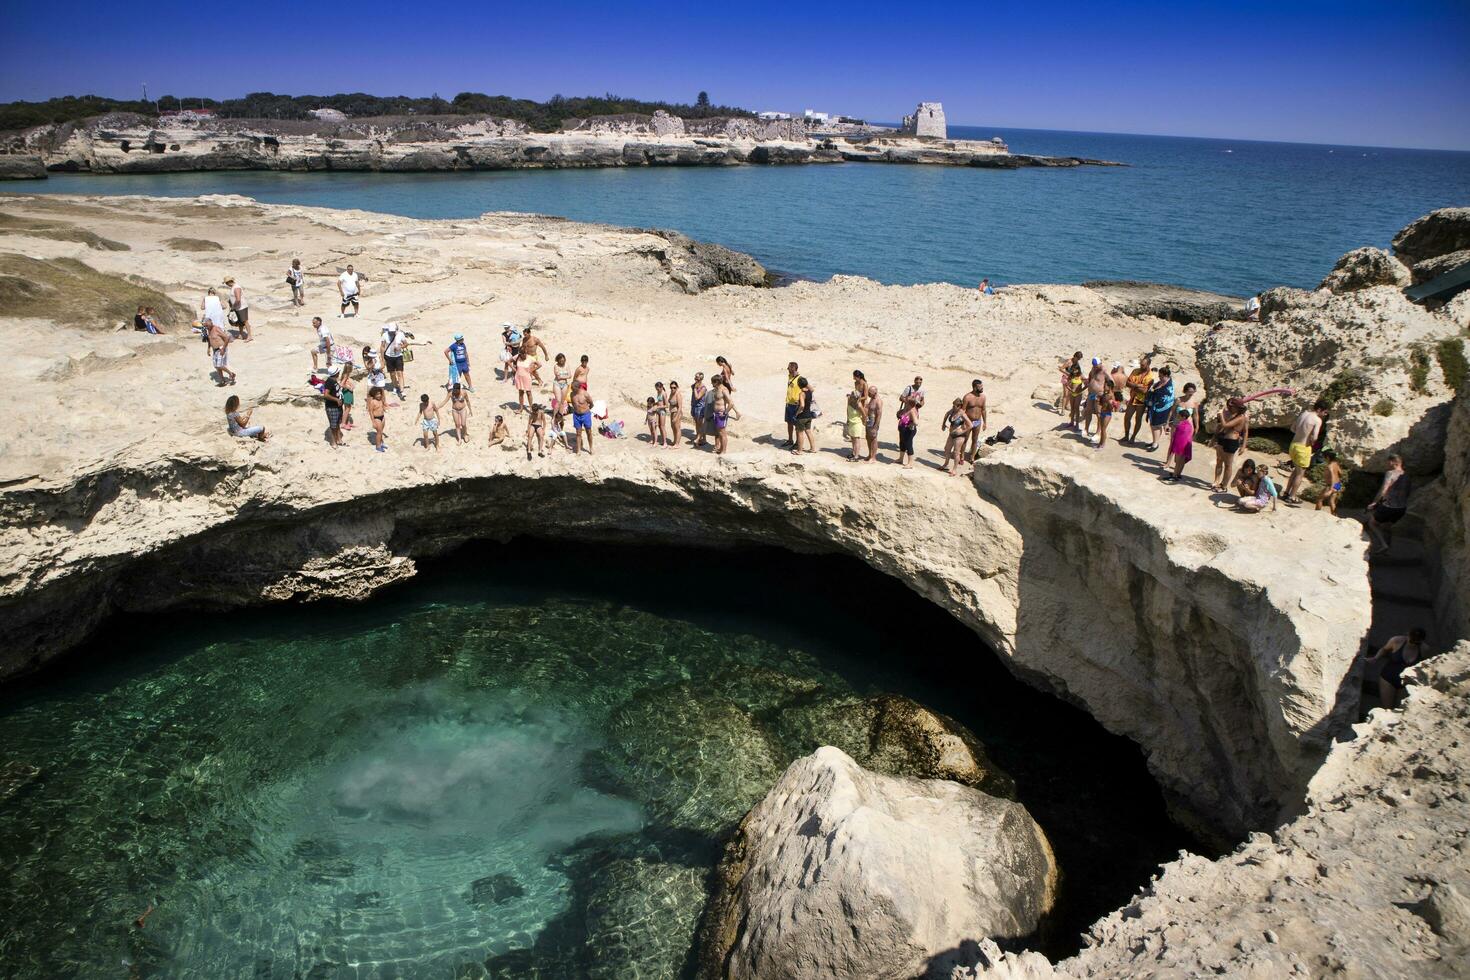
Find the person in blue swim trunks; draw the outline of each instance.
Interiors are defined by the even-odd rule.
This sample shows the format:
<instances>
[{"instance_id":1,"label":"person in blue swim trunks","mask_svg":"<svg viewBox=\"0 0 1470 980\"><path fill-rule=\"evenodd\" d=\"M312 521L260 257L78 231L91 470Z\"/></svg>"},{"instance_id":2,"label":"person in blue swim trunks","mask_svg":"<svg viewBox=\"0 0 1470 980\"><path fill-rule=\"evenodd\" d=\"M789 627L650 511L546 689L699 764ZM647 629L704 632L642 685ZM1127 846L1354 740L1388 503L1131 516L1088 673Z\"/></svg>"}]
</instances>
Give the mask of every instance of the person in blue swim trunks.
<instances>
[{"instance_id":1,"label":"person in blue swim trunks","mask_svg":"<svg viewBox=\"0 0 1470 980\"><path fill-rule=\"evenodd\" d=\"M584 431L586 438L586 450L590 455L593 451L592 440L593 436L592 423L592 401L585 382L579 382L570 400L573 411L574 441L572 449L574 454L580 450Z\"/></svg>"},{"instance_id":2,"label":"person in blue swim trunks","mask_svg":"<svg viewBox=\"0 0 1470 980\"><path fill-rule=\"evenodd\" d=\"M450 387L459 382L469 391L473 392L466 344L462 333L454 333L453 341L444 351L446 359L449 363Z\"/></svg>"}]
</instances>

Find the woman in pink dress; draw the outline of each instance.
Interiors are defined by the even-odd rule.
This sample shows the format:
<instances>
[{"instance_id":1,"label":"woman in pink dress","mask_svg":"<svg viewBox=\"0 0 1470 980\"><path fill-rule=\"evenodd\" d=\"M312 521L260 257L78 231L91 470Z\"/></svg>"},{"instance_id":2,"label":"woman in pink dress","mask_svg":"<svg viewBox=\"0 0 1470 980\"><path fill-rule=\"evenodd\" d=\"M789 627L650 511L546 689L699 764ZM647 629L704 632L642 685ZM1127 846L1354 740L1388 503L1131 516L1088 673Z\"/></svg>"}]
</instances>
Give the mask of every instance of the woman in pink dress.
<instances>
[{"instance_id":1,"label":"woman in pink dress","mask_svg":"<svg viewBox=\"0 0 1470 980\"><path fill-rule=\"evenodd\" d=\"M1193 433L1192 412L1188 409L1180 409L1175 424L1169 447L1169 453L1174 459L1174 466L1171 474L1164 478L1169 481L1177 481L1180 477L1185 464L1192 459L1192 449Z\"/></svg>"},{"instance_id":2,"label":"woman in pink dress","mask_svg":"<svg viewBox=\"0 0 1470 980\"><path fill-rule=\"evenodd\" d=\"M531 365L528 357L524 352L518 355L515 365L514 382L518 395L517 410L521 409L522 405L529 410L532 405L532 389L533 383Z\"/></svg>"}]
</instances>

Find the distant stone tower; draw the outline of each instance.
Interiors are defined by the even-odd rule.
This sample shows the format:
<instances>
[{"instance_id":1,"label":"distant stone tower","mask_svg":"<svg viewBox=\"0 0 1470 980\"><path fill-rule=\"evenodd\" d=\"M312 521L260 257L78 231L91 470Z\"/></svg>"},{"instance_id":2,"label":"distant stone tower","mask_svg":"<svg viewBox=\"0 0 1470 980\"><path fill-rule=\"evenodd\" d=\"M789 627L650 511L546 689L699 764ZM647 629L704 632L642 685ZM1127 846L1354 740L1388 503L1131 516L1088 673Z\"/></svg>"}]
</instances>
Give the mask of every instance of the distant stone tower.
<instances>
[{"instance_id":1,"label":"distant stone tower","mask_svg":"<svg viewBox=\"0 0 1470 980\"><path fill-rule=\"evenodd\" d=\"M902 127L905 132L922 137L947 138L947 126L942 106L940 102L923 102L918 105L915 114L904 117Z\"/></svg>"},{"instance_id":2,"label":"distant stone tower","mask_svg":"<svg viewBox=\"0 0 1470 980\"><path fill-rule=\"evenodd\" d=\"M947 126L942 104L938 102L925 102L918 105L915 115L915 135L920 136L930 136L942 139L947 138Z\"/></svg>"}]
</instances>

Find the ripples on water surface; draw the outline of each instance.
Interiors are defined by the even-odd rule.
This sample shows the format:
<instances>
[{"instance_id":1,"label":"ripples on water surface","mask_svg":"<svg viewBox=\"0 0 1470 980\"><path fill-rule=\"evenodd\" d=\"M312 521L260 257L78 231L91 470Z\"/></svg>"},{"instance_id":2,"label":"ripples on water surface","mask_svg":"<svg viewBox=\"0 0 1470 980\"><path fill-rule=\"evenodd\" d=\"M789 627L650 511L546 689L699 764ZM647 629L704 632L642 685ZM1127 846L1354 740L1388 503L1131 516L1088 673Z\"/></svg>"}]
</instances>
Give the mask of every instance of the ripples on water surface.
<instances>
[{"instance_id":1,"label":"ripples on water surface","mask_svg":"<svg viewBox=\"0 0 1470 980\"><path fill-rule=\"evenodd\" d=\"M226 173L102 177L58 176L16 191L175 195L240 193L268 202L365 209L423 218L463 218L494 210L528 211L623 225L669 227L750 253L781 272L821 280L837 273L861 274L888 283L947 281L971 285L984 275L1001 282L1078 282L1095 278L1127 278L1176 283L1243 296L1277 284L1314 287L1341 253L1362 245L1386 246L1397 229L1435 207L1470 204L1470 153L954 127L958 137L1004 136L1016 152L1094 157L1129 162L1131 167L1003 171L869 164L621 169L401 175Z\"/></svg>"},{"instance_id":2,"label":"ripples on water surface","mask_svg":"<svg viewBox=\"0 0 1470 980\"><path fill-rule=\"evenodd\" d=\"M676 976L685 969L721 836L762 796L790 760L828 742L859 752L867 736L858 696L899 691L959 716L979 734L1052 838L1064 871L1063 902L1041 947L1067 951L1089 920L1119 904L1186 840L1168 824L1137 753L1074 711L1015 684L964 629L902 588L851 562L764 553L732 556L518 545L474 553L371 604L129 619L108 631L117 638L0 699L0 739L8 768L0 788L0 913L5 976L229 977ZM608 584L595 590L513 587L508 576L476 570L533 551L518 582L553 583L573 566ZM718 575L728 611L677 586ZM799 606L781 581L798 569L807 582ZM141 931L128 925L156 898L160 904Z\"/></svg>"}]
</instances>

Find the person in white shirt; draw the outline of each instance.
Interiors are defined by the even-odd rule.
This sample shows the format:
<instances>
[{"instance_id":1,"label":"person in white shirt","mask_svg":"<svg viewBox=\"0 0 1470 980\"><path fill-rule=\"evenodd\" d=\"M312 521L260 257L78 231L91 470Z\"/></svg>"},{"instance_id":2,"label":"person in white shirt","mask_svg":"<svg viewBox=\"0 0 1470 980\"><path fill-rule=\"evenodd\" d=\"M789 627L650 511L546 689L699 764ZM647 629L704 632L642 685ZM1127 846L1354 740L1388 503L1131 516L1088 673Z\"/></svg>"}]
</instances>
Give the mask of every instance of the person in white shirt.
<instances>
[{"instance_id":1,"label":"person in white shirt","mask_svg":"<svg viewBox=\"0 0 1470 980\"><path fill-rule=\"evenodd\" d=\"M354 315L356 315L359 309L360 281L361 277L354 271L354 267L350 263L339 277L339 292L341 300L341 308L340 315L344 317L350 304Z\"/></svg>"},{"instance_id":2,"label":"person in white shirt","mask_svg":"<svg viewBox=\"0 0 1470 980\"><path fill-rule=\"evenodd\" d=\"M404 351L410 337L396 322L390 322L383 327L380 350L394 389L400 399L404 399Z\"/></svg>"},{"instance_id":3,"label":"person in white shirt","mask_svg":"<svg viewBox=\"0 0 1470 980\"><path fill-rule=\"evenodd\" d=\"M213 324L222 331L226 329L226 319L223 305L215 288L209 288L201 303L201 320L206 324L206 331L209 324Z\"/></svg>"},{"instance_id":4,"label":"person in white shirt","mask_svg":"<svg viewBox=\"0 0 1470 980\"><path fill-rule=\"evenodd\" d=\"M319 354L325 354L325 367L330 370L333 363L332 347L334 340L330 327L326 325L321 317L313 317L312 324L317 334L317 345L312 351L313 371L318 370L319 362L318 358Z\"/></svg>"},{"instance_id":5,"label":"person in white shirt","mask_svg":"<svg viewBox=\"0 0 1470 980\"><path fill-rule=\"evenodd\" d=\"M1251 296L1247 302L1245 308L1246 320L1250 322L1257 322L1260 318L1261 304L1258 296Z\"/></svg>"}]
</instances>

